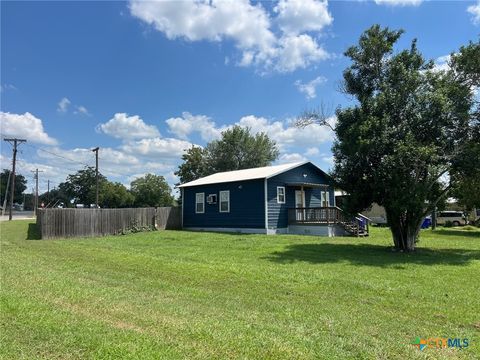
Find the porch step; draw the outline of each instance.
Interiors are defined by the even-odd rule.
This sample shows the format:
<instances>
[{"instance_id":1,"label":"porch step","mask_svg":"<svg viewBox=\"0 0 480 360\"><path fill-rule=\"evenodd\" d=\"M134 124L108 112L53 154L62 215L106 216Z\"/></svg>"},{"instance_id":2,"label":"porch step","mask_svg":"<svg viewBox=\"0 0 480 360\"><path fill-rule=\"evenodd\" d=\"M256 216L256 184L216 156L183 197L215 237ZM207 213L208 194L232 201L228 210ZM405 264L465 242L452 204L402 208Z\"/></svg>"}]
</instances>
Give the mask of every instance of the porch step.
<instances>
[{"instance_id":1,"label":"porch step","mask_svg":"<svg viewBox=\"0 0 480 360\"><path fill-rule=\"evenodd\" d=\"M347 232L354 236L365 237L369 235L368 232L362 229L359 229L357 232L357 227L355 223L351 222L342 222L340 223Z\"/></svg>"}]
</instances>

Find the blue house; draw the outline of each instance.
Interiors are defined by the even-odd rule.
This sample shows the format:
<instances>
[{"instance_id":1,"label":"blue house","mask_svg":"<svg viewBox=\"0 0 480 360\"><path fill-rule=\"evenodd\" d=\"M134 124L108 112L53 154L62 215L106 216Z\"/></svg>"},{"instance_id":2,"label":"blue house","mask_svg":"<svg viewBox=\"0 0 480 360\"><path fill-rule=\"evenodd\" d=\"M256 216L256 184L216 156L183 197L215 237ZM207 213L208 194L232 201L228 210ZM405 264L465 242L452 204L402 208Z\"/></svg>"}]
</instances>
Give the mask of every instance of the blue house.
<instances>
[{"instance_id":1,"label":"blue house","mask_svg":"<svg viewBox=\"0 0 480 360\"><path fill-rule=\"evenodd\" d=\"M273 234L279 233L324 235L329 236L355 235L360 236L368 234L365 221L358 217L352 219L348 217L336 206L335 201L333 180L322 170L310 162L295 163L225 172L218 173L179 185L182 196L182 227L187 230L220 231Z\"/></svg>"}]
</instances>

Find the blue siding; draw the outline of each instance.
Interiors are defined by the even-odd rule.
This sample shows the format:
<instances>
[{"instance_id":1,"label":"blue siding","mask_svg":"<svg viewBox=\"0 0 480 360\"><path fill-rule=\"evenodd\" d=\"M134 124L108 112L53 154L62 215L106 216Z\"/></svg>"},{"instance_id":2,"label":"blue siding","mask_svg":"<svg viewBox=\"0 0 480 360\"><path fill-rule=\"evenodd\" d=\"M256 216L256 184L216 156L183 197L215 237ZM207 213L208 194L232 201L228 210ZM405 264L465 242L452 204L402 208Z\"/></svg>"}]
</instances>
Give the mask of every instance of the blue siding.
<instances>
[{"instance_id":1,"label":"blue siding","mask_svg":"<svg viewBox=\"0 0 480 360\"><path fill-rule=\"evenodd\" d=\"M286 186L287 183L300 183L305 182L325 184L330 184L330 179L324 175L324 173L311 163L306 164L278 175L267 180L268 192L267 190L268 210L268 225L269 229L284 228L288 226L288 208L295 208L295 190L300 190L300 187L294 187ZM317 207L321 206L321 196L320 192L326 190L319 188L305 188L305 203L306 207ZM277 186L284 186L286 189L286 204L277 204ZM334 187L330 186L328 190L330 194L330 203L332 207L334 203ZM307 178L302 175L307 173Z\"/></svg>"},{"instance_id":2,"label":"blue siding","mask_svg":"<svg viewBox=\"0 0 480 360\"><path fill-rule=\"evenodd\" d=\"M200 227L204 228L209 227L238 228L265 228L264 178L259 180L254 180L224 183L196 186L184 188L183 203L183 227ZM230 190L230 213L219 213L219 192L225 190ZM195 193L205 192L205 213L201 214L195 214ZM217 194L217 204L209 204L206 202L208 194Z\"/></svg>"}]
</instances>

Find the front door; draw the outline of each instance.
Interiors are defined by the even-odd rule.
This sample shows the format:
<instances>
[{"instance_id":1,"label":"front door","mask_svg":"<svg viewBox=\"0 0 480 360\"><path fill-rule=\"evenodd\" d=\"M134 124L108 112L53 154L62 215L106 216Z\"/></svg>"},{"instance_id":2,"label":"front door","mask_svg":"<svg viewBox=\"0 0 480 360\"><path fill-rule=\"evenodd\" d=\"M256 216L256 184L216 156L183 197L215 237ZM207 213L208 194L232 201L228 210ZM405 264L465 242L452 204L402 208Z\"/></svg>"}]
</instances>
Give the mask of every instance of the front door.
<instances>
[{"instance_id":1,"label":"front door","mask_svg":"<svg viewBox=\"0 0 480 360\"><path fill-rule=\"evenodd\" d=\"M297 209L300 208L304 208L305 206L305 196L304 191L300 190L295 190L295 207L297 208L296 215L296 220L299 221L304 221L305 219L305 210L303 209Z\"/></svg>"}]
</instances>

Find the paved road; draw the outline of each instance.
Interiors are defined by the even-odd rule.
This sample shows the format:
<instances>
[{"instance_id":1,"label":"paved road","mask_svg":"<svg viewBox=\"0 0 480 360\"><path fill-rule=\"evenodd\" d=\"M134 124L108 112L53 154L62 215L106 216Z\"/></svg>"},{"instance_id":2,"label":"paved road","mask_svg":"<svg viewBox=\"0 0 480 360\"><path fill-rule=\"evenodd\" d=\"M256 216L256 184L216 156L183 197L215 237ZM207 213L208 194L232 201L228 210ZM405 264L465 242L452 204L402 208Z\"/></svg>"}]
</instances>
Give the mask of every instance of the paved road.
<instances>
[{"instance_id":1,"label":"paved road","mask_svg":"<svg viewBox=\"0 0 480 360\"><path fill-rule=\"evenodd\" d=\"M34 216L33 211L13 211L12 214L12 220L32 219L34 218ZM4 216L0 215L0 221L7 221L9 218L8 214L8 210L7 209ZM1 211L0 213L1 215Z\"/></svg>"}]
</instances>

